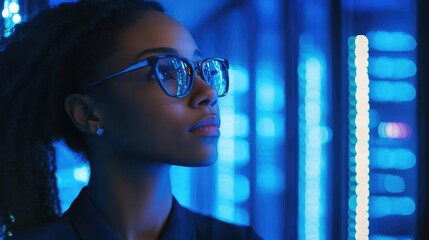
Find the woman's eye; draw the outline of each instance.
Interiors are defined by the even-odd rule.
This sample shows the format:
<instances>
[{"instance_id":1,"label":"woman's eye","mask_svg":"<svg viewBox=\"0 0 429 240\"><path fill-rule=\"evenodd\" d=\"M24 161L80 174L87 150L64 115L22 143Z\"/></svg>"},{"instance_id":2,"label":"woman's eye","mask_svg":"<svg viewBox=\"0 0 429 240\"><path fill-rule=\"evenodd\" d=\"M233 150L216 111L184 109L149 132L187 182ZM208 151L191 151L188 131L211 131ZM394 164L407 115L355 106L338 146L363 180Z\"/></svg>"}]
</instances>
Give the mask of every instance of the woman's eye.
<instances>
[{"instance_id":1,"label":"woman's eye","mask_svg":"<svg viewBox=\"0 0 429 240\"><path fill-rule=\"evenodd\" d=\"M145 79L151 79L155 78L155 74L154 71L151 70L149 71L145 74Z\"/></svg>"},{"instance_id":2,"label":"woman's eye","mask_svg":"<svg viewBox=\"0 0 429 240\"><path fill-rule=\"evenodd\" d=\"M170 70L166 69L162 70L161 68L160 73L163 79L174 79L174 75Z\"/></svg>"}]
</instances>

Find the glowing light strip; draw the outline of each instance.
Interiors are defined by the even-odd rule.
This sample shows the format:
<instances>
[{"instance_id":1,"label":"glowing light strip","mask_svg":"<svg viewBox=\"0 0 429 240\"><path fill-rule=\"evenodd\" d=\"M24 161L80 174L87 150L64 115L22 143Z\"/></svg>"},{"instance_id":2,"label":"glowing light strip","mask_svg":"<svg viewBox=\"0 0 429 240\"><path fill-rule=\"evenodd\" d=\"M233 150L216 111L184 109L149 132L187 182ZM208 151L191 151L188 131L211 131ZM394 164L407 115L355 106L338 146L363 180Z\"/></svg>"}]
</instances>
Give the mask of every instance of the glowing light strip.
<instances>
[{"instance_id":1,"label":"glowing light strip","mask_svg":"<svg viewBox=\"0 0 429 240\"><path fill-rule=\"evenodd\" d=\"M235 187L235 165L234 161L235 151L235 116L236 108L234 102L235 88L234 79L231 79L230 84L230 89L227 96L222 99L219 103L222 110L221 119L221 129L222 134L220 138L218 146L219 152L219 158L217 164L217 181L216 214L218 217L228 221L235 222L235 199L234 195Z\"/></svg>"},{"instance_id":2,"label":"glowing light strip","mask_svg":"<svg viewBox=\"0 0 429 240\"><path fill-rule=\"evenodd\" d=\"M250 225L250 216L249 211L245 205L249 201L250 195L250 181L247 175L243 173L243 169L248 167L249 161L249 141L248 143L249 127L248 118L245 112L240 111L245 109L238 107L236 103L235 106L234 115L232 115L234 124L229 126L233 128L233 133L226 147L222 148L222 151L229 149L231 150L231 154L229 158L233 160L234 173L233 177L234 187L234 198L233 196L234 204L234 222L239 224ZM239 106L241 101L236 99L243 99L242 95L247 93L249 90L249 78L246 68L239 66L230 66L229 73L233 83L231 84L233 91L233 95Z\"/></svg>"},{"instance_id":3,"label":"glowing light strip","mask_svg":"<svg viewBox=\"0 0 429 240\"><path fill-rule=\"evenodd\" d=\"M326 123L326 115L325 102L323 88L326 85L323 71L324 65L324 56L315 46L309 35L303 34L300 38L300 60L298 68L299 80L299 140L299 234L298 239L326 239L326 215L324 210L326 202L326 198L323 193L326 191L326 177L324 171L327 158L324 145L329 141L329 128L323 125Z\"/></svg>"},{"instance_id":4,"label":"glowing light strip","mask_svg":"<svg viewBox=\"0 0 429 240\"><path fill-rule=\"evenodd\" d=\"M284 41L282 32L277 30L282 28L281 13L282 0L276 0L267 1L262 0L251 1L255 6L258 19L258 32L255 43L250 46L255 48L255 59L254 88L255 92L250 93L256 97L246 104L254 108L252 126L255 130L252 135L251 144L254 143L254 151L255 169L254 204L254 226L265 239L284 239L284 223L285 216L281 213L284 206L282 195L285 190L285 175L284 167L286 159L284 147L285 141L285 87L283 53Z\"/></svg>"},{"instance_id":5,"label":"glowing light strip","mask_svg":"<svg viewBox=\"0 0 429 240\"><path fill-rule=\"evenodd\" d=\"M349 150L350 154L350 165L351 175L355 172L355 176L351 176L350 183L351 191L349 202L349 207L352 212L351 218L355 215L354 219L348 219L354 228L354 232L349 232L349 239L369 239L369 137L369 111L370 107L369 102L369 85L368 66L369 50L367 37L363 35L359 35L349 39L349 58L350 90L350 104L349 109L352 114L349 114L350 118L350 146Z\"/></svg>"},{"instance_id":6,"label":"glowing light strip","mask_svg":"<svg viewBox=\"0 0 429 240\"><path fill-rule=\"evenodd\" d=\"M305 196L304 200L305 206L305 233L306 239L320 239L320 233L321 224L320 220L321 214L321 171L322 145L320 133L321 107L321 66L319 61L315 58L311 58L306 61L305 66L306 70L305 79L306 83L304 100L305 104L305 154Z\"/></svg>"}]
</instances>

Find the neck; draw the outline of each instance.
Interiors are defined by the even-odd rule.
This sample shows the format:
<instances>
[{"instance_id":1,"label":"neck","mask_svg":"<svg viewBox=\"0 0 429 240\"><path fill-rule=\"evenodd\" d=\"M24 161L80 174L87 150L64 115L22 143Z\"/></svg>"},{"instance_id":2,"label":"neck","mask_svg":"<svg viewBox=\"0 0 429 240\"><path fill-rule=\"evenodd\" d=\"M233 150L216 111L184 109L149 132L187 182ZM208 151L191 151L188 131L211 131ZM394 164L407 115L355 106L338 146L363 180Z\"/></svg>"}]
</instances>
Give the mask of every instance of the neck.
<instances>
[{"instance_id":1,"label":"neck","mask_svg":"<svg viewBox=\"0 0 429 240\"><path fill-rule=\"evenodd\" d=\"M107 165L105 161L102 166L92 166L92 171L90 181L88 185L88 193L113 229L117 231L123 239L157 239L168 217L172 204L172 196L170 178L169 172L170 166L164 165L140 163L136 163L126 166L119 164L111 163Z\"/></svg>"}]
</instances>

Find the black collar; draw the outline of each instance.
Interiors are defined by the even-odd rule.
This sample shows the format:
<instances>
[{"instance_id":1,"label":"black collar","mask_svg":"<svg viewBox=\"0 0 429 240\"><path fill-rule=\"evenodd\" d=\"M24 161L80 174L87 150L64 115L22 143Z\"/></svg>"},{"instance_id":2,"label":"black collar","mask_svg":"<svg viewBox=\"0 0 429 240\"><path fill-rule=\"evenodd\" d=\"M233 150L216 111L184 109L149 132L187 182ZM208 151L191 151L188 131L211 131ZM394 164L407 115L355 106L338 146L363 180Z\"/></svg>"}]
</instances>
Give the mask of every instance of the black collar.
<instances>
[{"instance_id":1,"label":"black collar","mask_svg":"<svg viewBox=\"0 0 429 240\"><path fill-rule=\"evenodd\" d=\"M78 196L73 202L69 209L64 213L63 218L69 218L71 223L82 240L102 239L107 240L118 240L122 239L118 235L107 222L100 212L90 199L86 191L87 191L85 186ZM194 219L190 211L181 206L173 196L172 207L169 216L160 236L159 240L164 240L177 239L178 235L182 239L187 239L191 240L196 239Z\"/></svg>"}]
</instances>

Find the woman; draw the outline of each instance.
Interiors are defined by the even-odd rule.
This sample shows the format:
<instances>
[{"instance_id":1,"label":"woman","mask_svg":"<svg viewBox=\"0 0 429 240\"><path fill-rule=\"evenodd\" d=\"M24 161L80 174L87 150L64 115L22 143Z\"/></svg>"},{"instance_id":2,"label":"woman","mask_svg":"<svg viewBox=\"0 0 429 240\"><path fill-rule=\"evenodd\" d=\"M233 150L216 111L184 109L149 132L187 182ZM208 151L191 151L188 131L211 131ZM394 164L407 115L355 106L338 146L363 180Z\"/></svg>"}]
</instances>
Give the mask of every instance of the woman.
<instances>
[{"instance_id":1,"label":"woman","mask_svg":"<svg viewBox=\"0 0 429 240\"><path fill-rule=\"evenodd\" d=\"M169 173L170 165L203 166L213 163L216 158L220 124L218 98L225 95L228 89L228 61L218 58L203 58L191 35L183 26L164 14L161 6L157 3L134 0L109 0L105 1L83 1L44 11L27 23L17 26L13 35L3 42L0 56L1 96L1 191L0 208L5 236L14 239L260 239L251 228L232 225L185 209L172 197ZM55 153L51 142L63 140L69 147L85 156L91 167L90 181L70 207L61 217L55 175Z\"/></svg>"}]
</instances>

